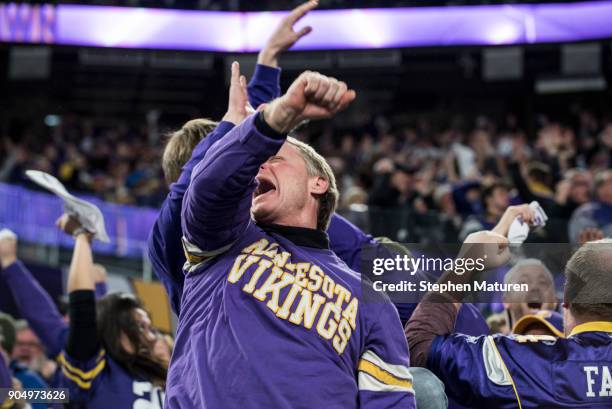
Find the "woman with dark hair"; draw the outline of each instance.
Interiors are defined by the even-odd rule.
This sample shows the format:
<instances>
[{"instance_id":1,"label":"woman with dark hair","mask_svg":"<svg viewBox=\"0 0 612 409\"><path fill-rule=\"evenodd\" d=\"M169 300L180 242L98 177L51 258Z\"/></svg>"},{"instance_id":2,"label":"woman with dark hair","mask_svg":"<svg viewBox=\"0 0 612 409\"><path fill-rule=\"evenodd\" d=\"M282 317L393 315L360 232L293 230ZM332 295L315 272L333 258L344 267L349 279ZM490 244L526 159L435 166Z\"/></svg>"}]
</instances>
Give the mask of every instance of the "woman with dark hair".
<instances>
[{"instance_id":1,"label":"woman with dark hair","mask_svg":"<svg viewBox=\"0 0 612 409\"><path fill-rule=\"evenodd\" d=\"M60 357L63 373L70 387L70 401L83 404L87 409L128 409L161 409L163 405L167 365L167 360L158 354L157 344L161 339L151 324L149 316L140 303L133 295L125 293L115 293L107 295L96 304L91 244L92 234L83 228L75 219L65 215L58 220L59 229L75 237L75 245L68 280L70 327L65 350Z\"/></svg>"}]
</instances>

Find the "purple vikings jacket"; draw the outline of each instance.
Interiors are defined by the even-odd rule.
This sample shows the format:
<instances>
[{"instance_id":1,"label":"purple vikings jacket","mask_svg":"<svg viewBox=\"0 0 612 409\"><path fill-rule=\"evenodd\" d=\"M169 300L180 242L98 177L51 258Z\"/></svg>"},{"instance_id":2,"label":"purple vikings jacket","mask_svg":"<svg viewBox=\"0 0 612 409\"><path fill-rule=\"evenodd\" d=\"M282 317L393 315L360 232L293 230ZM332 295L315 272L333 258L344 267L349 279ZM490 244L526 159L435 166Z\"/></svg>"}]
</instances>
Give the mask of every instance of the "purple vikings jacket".
<instances>
[{"instance_id":1,"label":"purple vikings jacket","mask_svg":"<svg viewBox=\"0 0 612 409\"><path fill-rule=\"evenodd\" d=\"M327 235L320 231L282 226L258 226L250 219L251 196L256 186L255 177L261 164L278 151L285 140L285 135L277 134L256 114L247 119L214 145L195 168L183 202L182 223L185 250L188 256L178 329L166 390L166 408L400 408L415 408L407 346L397 312L383 294L368 294L368 303L362 301L372 289L329 249Z\"/></svg>"},{"instance_id":2,"label":"purple vikings jacket","mask_svg":"<svg viewBox=\"0 0 612 409\"><path fill-rule=\"evenodd\" d=\"M548 408L579 408L600 409L612 407L612 322L592 322L575 327L568 339L549 336L502 335L474 337L458 334L435 337L429 351L427 365L444 383L449 398L454 398L472 408Z\"/></svg>"},{"instance_id":3,"label":"purple vikings jacket","mask_svg":"<svg viewBox=\"0 0 612 409\"><path fill-rule=\"evenodd\" d=\"M170 186L170 192L163 204L158 217L148 240L148 252L155 273L166 288L174 312L178 315L180 311L180 301L182 296L184 279L182 268L186 261L181 244L181 204L190 181L193 169L203 158L209 148L235 126L229 122L221 122L218 127L199 143L194 150L190 159L185 165L178 180ZM377 244L376 240L339 215L333 214L328 231L331 249L354 271L360 271L360 255L363 246ZM258 64L248 88L251 105L255 107L271 100L280 95L280 69ZM459 312L456 331L472 335L488 334L488 326L477 308L471 304L464 304ZM396 304L402 323L406 322L416 307L415 304Z\"/></svg>"}]
</instances>

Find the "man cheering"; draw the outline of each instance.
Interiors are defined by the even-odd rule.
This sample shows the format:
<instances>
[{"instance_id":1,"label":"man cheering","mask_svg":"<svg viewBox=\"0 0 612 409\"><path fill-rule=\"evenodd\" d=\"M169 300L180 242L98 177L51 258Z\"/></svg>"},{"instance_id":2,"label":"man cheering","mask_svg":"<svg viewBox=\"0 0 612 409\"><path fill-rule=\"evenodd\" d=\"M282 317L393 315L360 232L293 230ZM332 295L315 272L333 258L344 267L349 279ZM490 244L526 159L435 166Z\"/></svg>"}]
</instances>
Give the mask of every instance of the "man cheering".
<instances>
[{"instance_id":1,"label":"man cheering","mask_svg":"<svg viewBox=\"0 0 612 409\"><path fill-rule=\"evenodd\" d=\"M329 250L326 228L337 201L337 190L331 167L310 147L286 135L303 120L329 118L345 108L356 96L344 83L317 73L305 72L292 84L287 93L244 121L213 146L195 168L183 204L182 217L184 246L188 260L177 338L167 385L167 408L415 408L408 354L398 314L388 299L372 294L373 290ZM237 105L245 107L246 97L245 84L234 65L231 86L244 91L233 93Z\"/></svg>"}]
</instances>

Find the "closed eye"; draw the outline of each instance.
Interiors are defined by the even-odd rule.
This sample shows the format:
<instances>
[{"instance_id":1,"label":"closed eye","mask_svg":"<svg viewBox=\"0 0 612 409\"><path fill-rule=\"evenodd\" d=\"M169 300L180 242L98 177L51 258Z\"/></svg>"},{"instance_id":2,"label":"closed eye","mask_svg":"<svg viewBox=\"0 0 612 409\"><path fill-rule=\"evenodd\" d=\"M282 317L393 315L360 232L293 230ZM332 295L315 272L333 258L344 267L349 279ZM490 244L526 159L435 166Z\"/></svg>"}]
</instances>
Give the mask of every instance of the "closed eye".
<instances>
[{"instance_id":1,"label":"closed eye","mask_svg":"<svg viewBox=\"0 0 612 409\"><path fill-rule=\"evenodd\" d=\"M277 156L273 156L268 159L268 162L283 161L285 160L285 158L281 156L275 155Z\"/></svg>"}]
</instances>

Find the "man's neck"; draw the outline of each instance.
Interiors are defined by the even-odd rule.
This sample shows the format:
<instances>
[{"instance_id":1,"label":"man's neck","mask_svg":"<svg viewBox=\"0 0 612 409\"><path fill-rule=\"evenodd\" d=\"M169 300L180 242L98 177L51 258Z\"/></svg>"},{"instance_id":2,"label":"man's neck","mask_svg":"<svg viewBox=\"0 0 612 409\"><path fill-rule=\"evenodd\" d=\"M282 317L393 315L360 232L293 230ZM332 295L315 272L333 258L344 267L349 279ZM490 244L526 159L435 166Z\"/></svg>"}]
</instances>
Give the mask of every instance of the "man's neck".
<instances>
[{"instance_id":1,"label":"man's neck","mask_svg":"<svg viewBox=\"0 0 612 409\"><path fill-rule=\"evenodd\" d=\"M302 208L302 211L294 212L290 214L284 215L274 220L269 221L269 223L285 226L294 227L313 229L317 229L317 208L313 209L306 207Z\"/></svg>"},{"instance_id":2,"label":"man's neck","mask_svg":"<svg viewBox=\"0 0 612 409\"><path fill-rule=\"evenodd\" d=\"M298 246L315 248L320 249L329 249L329 237L325 232L321 230L301 227L280 225L278 224L272 224L258 223L258 226L269 234L277 234L292 242Z\"/></svg>"}]
</instances>

